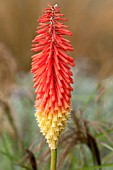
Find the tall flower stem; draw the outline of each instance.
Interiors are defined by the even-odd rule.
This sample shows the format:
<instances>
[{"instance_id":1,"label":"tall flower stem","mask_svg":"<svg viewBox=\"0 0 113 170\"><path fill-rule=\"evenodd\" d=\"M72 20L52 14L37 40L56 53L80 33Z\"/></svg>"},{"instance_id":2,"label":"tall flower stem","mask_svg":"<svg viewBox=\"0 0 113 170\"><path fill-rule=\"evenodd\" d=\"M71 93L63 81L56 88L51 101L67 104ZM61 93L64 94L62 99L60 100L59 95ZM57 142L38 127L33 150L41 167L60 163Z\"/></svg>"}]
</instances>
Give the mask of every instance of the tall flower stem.
<instances>
[{"instance_id":1,"label":"tall flower stem","mask_svg":"<svg viewBox=\"0 0 113 170\"><path fill-rule=\"evenodd\" d=\"M51 169L49 170L56 170L57 158L57 149L51 149Z\"/></svg>"}]
</instances>

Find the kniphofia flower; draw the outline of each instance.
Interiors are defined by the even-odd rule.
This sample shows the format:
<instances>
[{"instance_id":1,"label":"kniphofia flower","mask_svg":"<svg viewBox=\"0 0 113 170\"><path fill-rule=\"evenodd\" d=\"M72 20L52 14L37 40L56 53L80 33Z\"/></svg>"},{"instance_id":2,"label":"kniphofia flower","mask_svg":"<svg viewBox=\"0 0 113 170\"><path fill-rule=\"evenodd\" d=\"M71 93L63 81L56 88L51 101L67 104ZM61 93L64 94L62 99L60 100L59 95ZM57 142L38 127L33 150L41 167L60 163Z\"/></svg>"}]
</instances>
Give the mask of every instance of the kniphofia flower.
<instances>
[{"instance_id":1,"label":"kniphofia flower","mask_svg":"<svg viewBox=\"0 0 113 170\"><path fill-rule=\"evenodd\" d=\"M65 18L61 18L65 15L60 13L60 9L57 5L53 6L48 5L49 7L44 10L43 15L39 18L38 23L39 21L39 26L36 32L38 35L34 38L32 47L32 51L37 53L32 56L32 67L31 71L34 75L34 85L36 96L36 100L35 104L36 110L36 117L41 131L47 140L48 144L51 149L56 149L58 142L59 136L64 129L67 122L70 116L70 107L71 91L73 90L70 84L74 82L72 78L71 79L72 73L69 66L74 66L74 60L66 53L68 50L71 51L73 50L72 46L69 40L65 39L63 35L67 35L71 36L72 34L67 28L69 27L65 25L61 22L68 20Z\"/></svg>"}]
</instances>

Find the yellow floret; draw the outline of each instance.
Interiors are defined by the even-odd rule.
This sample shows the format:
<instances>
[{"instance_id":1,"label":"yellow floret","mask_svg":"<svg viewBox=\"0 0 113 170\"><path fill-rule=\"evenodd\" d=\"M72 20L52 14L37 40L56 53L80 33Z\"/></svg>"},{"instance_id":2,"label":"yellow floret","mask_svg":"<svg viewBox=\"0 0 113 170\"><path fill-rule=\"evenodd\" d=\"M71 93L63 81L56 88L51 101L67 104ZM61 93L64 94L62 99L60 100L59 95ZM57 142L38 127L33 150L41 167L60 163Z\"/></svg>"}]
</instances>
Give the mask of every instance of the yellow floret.
<instances>
[{"instance_id":1,"label":"yellow floret","mask_svg":"<svg viewBox=\"0 0 113 170\"><path fill-rule=\"evenodd\" d=\"M54 113L49 113L44 115L42 111L43 110L37 109L36 112L36 117L38 124L40 128L40 130L47 140L48 143L50 148L52 149L56 149L57 147L59 136L64 129L67 122L70 116L70 115L69 111L66 111L62 113L60 110L55 110Z\"/></svg>"}]
</instances>

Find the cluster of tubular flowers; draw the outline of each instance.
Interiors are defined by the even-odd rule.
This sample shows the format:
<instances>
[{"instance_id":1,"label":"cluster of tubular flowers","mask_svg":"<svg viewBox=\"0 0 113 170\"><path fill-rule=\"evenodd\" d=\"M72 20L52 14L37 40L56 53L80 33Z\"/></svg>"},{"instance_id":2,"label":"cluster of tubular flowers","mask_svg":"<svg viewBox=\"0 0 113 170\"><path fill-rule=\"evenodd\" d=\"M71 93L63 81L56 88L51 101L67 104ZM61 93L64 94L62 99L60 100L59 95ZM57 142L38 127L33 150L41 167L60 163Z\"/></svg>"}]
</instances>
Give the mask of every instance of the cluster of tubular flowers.
<instances>
[{"instance_id":1,"label":"cluster of tubular flowers","mask_svg":"<svg viewBox=\"0 0 113 170\"><path fill-rule=\"evenodd\" d=\"M62 36L67 35L71 36L72 34L68 29L67 31L68 26L64 25L61 21L66 21L67 19L61 17L65 15L60 13L60 9L57 5L53 6L47 5L50 6L43 11L43 15L39 18L38 23L39 21L39 26L36 32L38 35L34 38L32 47L32 51L37 53L32 56L32 66L31 71L34 75L34 85L36 96L36 100L35 104L36 110L36 117L41 131L47 140L48 144L51 149L56 149L57 147L59 136L64 129L67 122L70 116L70 107L71 91L73 90L70 84L73 83L73 79L71 78L72 74L69 65L74 66L74 60L65 52L69 51L67 50L72 51L73 49L69 40L66 39Z\"/></svg>"}]
</instances>

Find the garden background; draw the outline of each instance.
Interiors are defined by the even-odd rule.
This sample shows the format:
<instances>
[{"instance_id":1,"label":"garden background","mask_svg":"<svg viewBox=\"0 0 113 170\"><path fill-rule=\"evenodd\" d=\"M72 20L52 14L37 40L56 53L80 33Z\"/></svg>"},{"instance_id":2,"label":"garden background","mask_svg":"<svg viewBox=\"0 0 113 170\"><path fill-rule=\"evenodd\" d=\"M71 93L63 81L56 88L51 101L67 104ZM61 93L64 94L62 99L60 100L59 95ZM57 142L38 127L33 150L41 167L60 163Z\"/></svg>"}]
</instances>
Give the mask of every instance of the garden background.
<instances>
[{"instance_id":1,"label":"garden background","mask_svg":"<svg viewBox=\"0 0 113 170\"><path fill-rule=\"evenodd\" d=\"M34 115L35 112L34 105L35 98L32 79L34 79L30 73L31 63L31 44L32 40L36 34L35 31L38 25L37 20L48 3L52 5L57 3L61 8L61 13L64 13L66 18L69 18L67 24L74 35L70 39L74 48L74 52L70 54L75 60L76 66L72 69L74 81L72 96L72 115L65 132L61 137L58 150L58 170L85 170L92 169L113 170L113 0L32 0L0 0L0 170L23 170L27 169L40 170L49 170L50 158L50 152L46 143L39 131Z\"/></svg>"}]
</instances>

